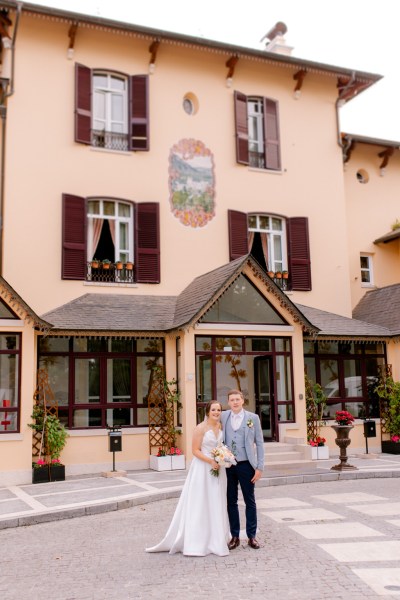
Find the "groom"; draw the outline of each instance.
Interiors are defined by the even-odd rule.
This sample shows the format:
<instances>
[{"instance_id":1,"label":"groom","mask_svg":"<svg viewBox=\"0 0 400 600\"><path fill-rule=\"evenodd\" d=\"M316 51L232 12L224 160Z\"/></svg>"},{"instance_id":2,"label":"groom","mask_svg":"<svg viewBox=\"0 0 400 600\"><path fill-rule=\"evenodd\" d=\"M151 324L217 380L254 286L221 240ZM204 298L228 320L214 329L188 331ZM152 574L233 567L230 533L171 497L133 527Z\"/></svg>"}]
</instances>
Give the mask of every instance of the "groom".
<instances>
[{"instance_id":1,"label":"groom","mask_svg":"<svg viewBox=\"0 0 400 600\"><path fill-rule=\"evenodd\" d=\"M221 416L223 428L225 444L232 450L235 455L237 463L226 470L227 476L227 503L231 534L232 538L228 545L230 551L239 546L240 522L238 504L238 489L239 483L241 488L246 507L246 530L249 547L259 550L260 546L256 538L257 524L257 513L254 490L255 482L259 480L262 474L264 463L264 448L263 435L259 418L256 414L243 410L244 396L240 390L231 390L228 394L228 403L230 410L224 411ZM256 454L254 449L256 445Z\"/></svg>"}]
</instances>

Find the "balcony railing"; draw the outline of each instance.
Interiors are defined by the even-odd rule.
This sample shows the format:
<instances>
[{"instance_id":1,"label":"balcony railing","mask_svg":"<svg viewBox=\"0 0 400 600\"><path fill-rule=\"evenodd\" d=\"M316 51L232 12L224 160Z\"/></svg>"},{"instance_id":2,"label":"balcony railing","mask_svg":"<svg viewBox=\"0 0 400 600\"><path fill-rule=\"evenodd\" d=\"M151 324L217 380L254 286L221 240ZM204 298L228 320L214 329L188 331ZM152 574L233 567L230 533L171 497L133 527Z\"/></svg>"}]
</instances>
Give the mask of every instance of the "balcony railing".
<instances>
[{"instance_id":1,"label":"balcony railing","mask_svg":"<svg viewBox=\"0 0 400 600\"><path fill-rule=\"evenodd\" d=\"M101 262L92 261L87 263L87 268L86 281L108 283L121 283L123 284L135 282L135 275L134 266L131 262L126 264L120 263L109 263L105 264Z\"/></svg>"},{"instance_id":2,"label":"balcony railing","mask_svg":"<svg viewBox=\"0 0 400 600\"><path fill-rule=\"evenodd\" d=\"M102 148L110 149L114 150L125 151L129 150L128 143L128 134L117 133L104 131L100 131L92 130L92 146Z\"/></svg>"},{"instance_id":3,"label":"balcony railing","mask_svg":"<svg viewBox=\"0 0 400 600\"><path fill-rule=\"evenodd\" d=\"M289 289L288 282L289 281L288 277L289 277L288 273L272 272L268 272L268 274L275 284L279 287L284 291L288 290Z\"/></svg>"}]
</instances>

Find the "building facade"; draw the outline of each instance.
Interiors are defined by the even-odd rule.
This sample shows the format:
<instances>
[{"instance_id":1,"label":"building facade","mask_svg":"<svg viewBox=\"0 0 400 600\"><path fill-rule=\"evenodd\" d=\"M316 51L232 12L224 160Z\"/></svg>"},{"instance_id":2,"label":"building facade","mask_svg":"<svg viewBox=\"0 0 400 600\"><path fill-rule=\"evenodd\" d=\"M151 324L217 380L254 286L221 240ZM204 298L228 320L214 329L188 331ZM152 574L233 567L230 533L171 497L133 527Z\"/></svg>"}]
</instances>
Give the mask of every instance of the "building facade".
<instances>
[{"instance_id":1,"label":"building facade","mask_svg":"<svg viewBox=\"0 0 400 600\"><path fill-rule=\"evenodd\" d=\"M148 401L154 365L164 366L167 380L177 380L183 406L177 418L182 431L179 444L189 459L191 434L209 399L225 401L230 387L243 390L250 409L260 414L266 442L287 439L305 446L307 439L304 370L327 391L329 403L325 417L329 420L340 407L352 411L358 419L353 445L363 447L362 417L379 417L369 385L384 364L391 363L397 376L396 333L390 324L352 318L352 312L372 285L382 287L398 282L398 241L385 253L374 241L389 228L376 203L376 189L386 196L387 175L368 187L368 216L356 156L376 157L368 144L358 144L350 157L351 140L340 135L337 118L341 106L381 77L299 59L286 54L248 49L27 4L1 1L2 71L1 297L0 342L0 479L20 483L30 479L32 456L31 416L38 369L45 370L69 436L62 458L69 474L99 472L110 463L107 426L121 426L124 446L118 458L121 468L146 468L149 463ZM374 282L365 287L369 261L374 252ZM335 447L329 426L325 427L329 443Z\"/></svg>"}]
</instances>

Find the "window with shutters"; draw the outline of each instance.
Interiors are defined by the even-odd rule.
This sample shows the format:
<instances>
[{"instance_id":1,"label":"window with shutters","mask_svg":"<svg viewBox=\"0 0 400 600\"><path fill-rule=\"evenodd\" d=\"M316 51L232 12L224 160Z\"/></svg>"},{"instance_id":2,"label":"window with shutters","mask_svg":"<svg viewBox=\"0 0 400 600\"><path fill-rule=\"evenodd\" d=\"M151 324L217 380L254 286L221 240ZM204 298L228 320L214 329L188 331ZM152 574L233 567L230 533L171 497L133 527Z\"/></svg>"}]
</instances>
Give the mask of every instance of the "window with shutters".
<instances>
[{"instance_id":1,"label":"window with shutters","mask_svg":"<svg viewBox=\"0 0 400 600\"><path fill-rule=\"evenodd\" d=\"M138 203L106 198L84 198L67 194L63 194L62 278L110 283L160 283L160 254L159 207L158 203Z\"/></svg>"},{"instance_id":2,"label":"window with shutters","mask_svg":"<svg viewBox=\"0 0 400 600\"><path fill-rule=\"evenodd\" d=\"M80 64L75 64L75 141L81 143L107 149L126 151L149 151L148 80L148 75L140 75L130 76L125 74L101 70L94 70Z\"/></svg>"},{"instance_id":3,"label":"window with shutters","mask_svg":"<svg viewBox=\"0 0 400 600\"><path fill-rule=\"evenodd\" d=\"M287 256L286 227L285 220L275 216L254 214L256 215L248 215L248 226L249 236L251 243L251 251L255 258L269 271L278 272L287 271Z\"/></svg>"},{"instance_id":4,"label":"window with shutters","mask_svg":"<svg viewBox=\"0 0 400 600\"><path fill-rule=\"evenodd\" d=\"M257 168L276 171L281 169L279 127L278 102L269 98L248 96L236 91L234 96L235 106L236 151L238 163Z\"/></svg>"},{"instance_id":5,"label":"window with shutters","mask_svg":"<svg viewBox=\"0 0 400 600\"><path fill-rule=\"evenodd\" d=\"M282 281L277 283L285 290L311 291L311 267L308 226L308 219L304 217L288 217L264 214L244 213L238 211L228 210L229 257L231 261L250 253L266 271L274 272L275 282L282 274Z\"/></svg>"}]
</instances>

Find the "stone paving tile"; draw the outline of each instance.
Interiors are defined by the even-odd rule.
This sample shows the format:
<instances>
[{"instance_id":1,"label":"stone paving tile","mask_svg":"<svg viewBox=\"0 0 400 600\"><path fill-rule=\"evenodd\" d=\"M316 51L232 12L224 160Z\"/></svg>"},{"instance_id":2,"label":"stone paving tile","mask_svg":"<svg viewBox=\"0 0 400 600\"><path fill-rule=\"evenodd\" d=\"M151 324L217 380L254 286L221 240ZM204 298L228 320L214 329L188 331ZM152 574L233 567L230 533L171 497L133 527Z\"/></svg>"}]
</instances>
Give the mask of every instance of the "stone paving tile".
<instances>
[{"instance_id":1,"label":"stone paving tile","mask_svg":"<svg viewBox=\"0 0 400 600\"><path fill-rule=\"evenodd\" d=\"M0 489L0 501L5 500L12 499L10 498L15 498L15 495L11 490L2 488L4 489Z\"/></svg>"},{"instance_id":2,"label":"stone paving tile","mask_svg":"<svg viewBox=\"0 0 400 600\"><path fill-rule=\"evenodd\" d=\"M53 507L66 505L70 506L75 504L86 503L90 504L93 501L99 501L99 494L98 490L83 490L81 491L71 492L67 495L63 496L60 494L49 494L40 496L40 502L46 507ZM110 499L119 498L123 495L130 495L139 493L143 493L144 489L138 486L128 485L123 490L114 488L103 489L101 492L101 499L105 500Z\"/></svg>"},{"instance_id":3,"label":"stone paving tile","mask_svg":"<svg viewBox=\"0 0 400 600\"><path fill-rule=\"evenodd\" d=\"M32 508L27 505L26 503L18 499L14 499L16 500L12 500L4 502L0 502L0 516L6 516L10 514L24 512L32 512Z\"/></svg>"}]
</instances>

